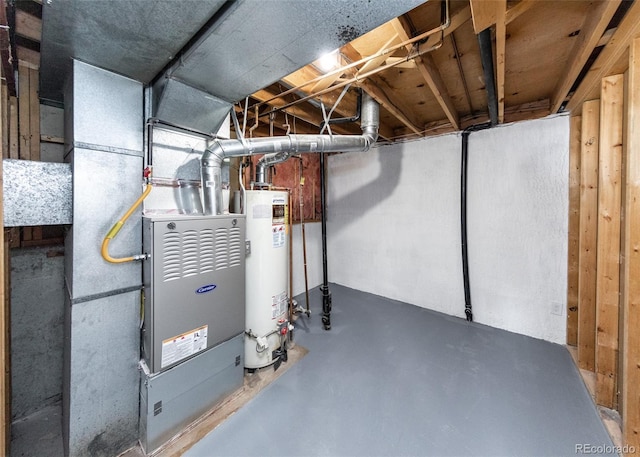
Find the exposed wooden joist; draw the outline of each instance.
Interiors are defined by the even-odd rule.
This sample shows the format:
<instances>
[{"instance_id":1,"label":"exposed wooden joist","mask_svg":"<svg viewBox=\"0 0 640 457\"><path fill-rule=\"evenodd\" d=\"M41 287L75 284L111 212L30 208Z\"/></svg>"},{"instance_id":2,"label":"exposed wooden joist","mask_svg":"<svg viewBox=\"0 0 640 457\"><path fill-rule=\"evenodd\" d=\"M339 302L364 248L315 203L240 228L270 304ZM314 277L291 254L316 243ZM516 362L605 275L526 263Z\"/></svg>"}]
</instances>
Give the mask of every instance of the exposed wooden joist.
<instances>
[{"instance_id":1,"label":"exposed wooden joist","mask_svg":"<svg viewBox=\"0 0 640 457\"><path fill-rule=\"evenodd\" d=\"M506 0L500 0L496 6L496 93L498 104L498 123L504 123L505 95L505 76L506 32L506 22L505 18L506 12Z\"/></svg>"},{"instance_id":2,"label":"exposed wooden joist","mask_svg":"<svg viewBox=\"0 0 640 457\"><path fill-rule=\"evenodd\" d=\"M471 11L472 15L474 30L476 34L477 34L490 27L496 22L496 16L498 4L501 0L470 0Z\"/></svg>"},{"instance_id":3,"label":"exposed wooden joist","mask_svg":"<svg viewBox=\"0 0 640 457\"><path fill-rule=\"evenodd\" d=\"M305 109L302 103L290 107L285 110L283 110L291 116L291 123L294 117L318 129L323 120L321 113L316 109ZM277 108L286 104L292 100L285 98L274 98L275 94L270 91L264 90L260 90L251 95L254 98L260 102L264 102L268 100L273 99L268 105L274 108ZM335 131L346 134L353 133L341 126L335 126Z\"/></svg>"},{"instance_id":4,"label":"exposed wooden joist","mask_svg":"<svg viewBox=\"0 0 640 457\"><path fill-rule=\"evenodd\" d=\"M582 120L580 116L573 116L570 120L569 188L568 245L567 292L567 345L577 346L578 336L578 298L579 276L579 253L580 211L580 168L581 124Z\"/></svg>"},{"instance_id":5,"label":"exposed wooden joist","mask_svg":"<svg viewBox=\"0 0 640 457\"><path fill-rule=\"evenodd\" d=\"M597 2L593 5L594 11L586 17L585 22L582 26L571 53L552 97L552 112L556 112L560 109L576 79L582 70L593 50L597 45L610 21L622 0L611 0L609 1Z\"/></svg>"},{"instance_id":6,"label":"exposed wooden joist","mask_svg":"<svg viewBox=\"0 0 640 457\"><path fill-rule=\"evenodd\" d=\"M580 234L579 241L580 245L579 268L579 314L578 337L578 367L594 372L595 365L596 309L595 305L596 293L596 243L597 239L598 167L600 100L592 100L584 103L582 109L580 187Z\"/></svg>"},{"instance_id":7,"label":"exposed wooden joist","mask_svg":"<svg viewBox=\"0 0 640 457\"><path fill-rule=\"evenodd\" d=\"M42 19L27 13L19 9L16 9L16 34L38 42L41 41L42 27Z\"/></svg>"},{"instance_id":8,"label":"exposed wooden joist","mask_svg":"<svg viewBox=\"0 0 640 457\"><path fill-rule=\"evenodd\" d=\"M640 450L640 330L640 268L640 38L636 38L631 44L630 51L627 105L627 153L625 163L626 184L624 205L625 209L624 230L624 255L623 276L624 284L622 302L622 377L622 421L623 443Z\"/></svg>"},{"instance_id":9,"label":"exposed wooden joist","mask_svg":"<svg viewBox=\"0 0 640 457\"><path fill-rule=\"evenodd\" d=\"M429 87L443 110L447 118L456 131L460 129L460 124L459 115L449 95L444 82L430 54L426 54L415 60L416 65L418 70ZM392 23L396 32L404 42L411 38L412 33L410 25L403 16L393 20ZM411 51L411 46L407 46L407 50Z\"/></svg>"},{"instance_id":10,"label":"exposed wooden joist","mask_svg":"<svg viewBox=\"0 0 640 457\"><path fill-rule=\"evenodd\" d=\"M525 104L512 106L505 108L505 122L515 122L523 120L529 120L544 117L550 114L549 110L550 102L549 98L534 102L526 103Z\"/></svg>"},{"instance_id":11,"label":"exposed wooden joist","mask_svg":"<svg viewBox=\"0 0 640 457\"><path fill-rule=\"evenodd\" d=\"M507 10L506 13L505 22L507 25L516 19L527 11L533 6L537 3L539 3L538 0L522 0L515 5Z\"/></svg>"},{"instance_id":12,"label":"exposed wooden joist","mask_svg":"<svg viewBox=\"0 0 640 457\"><path fill-rule=\"evenodd\" d=\"M601 91L600 138L599 160L598 201L596 313L596 402L608 408L616 408L617 404L618 342L620 277L621 191L621 170L623 137L624 75L615 75L603 79Z\"/></svg>"},{"instance_id":13,"label":"exposed wooden joist","mask_svg":"<svg viewBox=\"0 0 640 457\"><path fill-rule=\"evenodd\" d=\"M566 107L566 111L572 111L578 109L582 104L592 93L598 89L602 78L610 74L611 68L626 54L633 39L640 35L640 1L634 1L609 42L604 48L569 101Z\"/></svg>"},{"instance_id":14,"label":"exposed wooden joist","mask_svg":"<svg viewBox=\"0 0 640 457\"><path fill-rule=\"evenodd\" d=\"M390 113L404 124L408 128L416 134L422 136L421 130L411 121L406 117L400 109L396 107L394 103L387 95L384 91L370 80L365 80L360 83L360 86L375 100Z\"/></svg>"},{"instance_id":15,"label":"exposed wooden joist","mask_svg":"<svg viewBox=\"0 0 640 457\"><path fill-rule=\"evenodd\" d=\"M381 66L386 61L389 56L385 53L366 62L358 69L357 74L360 75L364 74ZM408 35L400 35L396 30L396 33L388 38L380 48L377 52L382 52L409 39ZM395 19L393 22L395 23Z\"/></svg>"},{"instance_id":16,"label":"exposed wooden joist","mask_svg":"<svg viewBox=\"0 0 640 457\"><path fill-rule=\"evenodd\" d=\"M392 115L402 123L413 131L419 130L401 111L400 109L395 107L391 101L381 88L379 88L375 82L377 78L368 78L359 83L359 86L369 94ZM356 49L350 44L348 44L340 48L346 57L353 61L360 60L362 57ZM381 124L380 129L380 136L387 139L395 137L395 133L389 128ZM386 103L386 106L382 103Z\"/></svg>"}]
</instances>

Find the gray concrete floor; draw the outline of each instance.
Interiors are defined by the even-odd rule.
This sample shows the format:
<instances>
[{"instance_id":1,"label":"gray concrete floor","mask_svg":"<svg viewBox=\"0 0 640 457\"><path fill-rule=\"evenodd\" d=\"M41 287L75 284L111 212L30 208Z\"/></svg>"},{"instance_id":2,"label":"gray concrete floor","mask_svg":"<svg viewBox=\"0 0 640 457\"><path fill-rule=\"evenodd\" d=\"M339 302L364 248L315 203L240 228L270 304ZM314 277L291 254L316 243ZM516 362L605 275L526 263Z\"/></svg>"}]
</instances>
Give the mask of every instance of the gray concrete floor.
<instances>
[{"instance_id":1,"label":"gray concrete floor","mask_svg":"<svg viewBox=\"0 0 640 457\"><path fill-rule=\"evenodd\" d=\"M319 291L312 291L312 318L297 321L296 342L309 350L309 354L241 409L183 454L188 457L243 456L566 456L579 454L577 446L594 451L591 455L617 455L581 377L565 347L450 317L413 306L339 286L332 286L333 299L332 330L327 332L322 329L319 315L321 304Z\"/></svg>"},{"instance_id":2,"label":"gray concrete floor","mask_svg":"<svg viewBox=\"0 0 640 457\"><path fill-rule=\"evenodd\" d=\"M323 331L320 320L321 298L317 289L311 292L312 318L299 318L295 334L296 342L309 350L308 354L248 403L185 453L185 457L249 456L576 456L576 445L593 446L591 455L616 455L596 408L568 351L562 346L495 329L332 284L333 302L332 331ZM53 406L13 425L13 457L57 457L62 455L59 408Z\"/></svg>"}]
</instances>

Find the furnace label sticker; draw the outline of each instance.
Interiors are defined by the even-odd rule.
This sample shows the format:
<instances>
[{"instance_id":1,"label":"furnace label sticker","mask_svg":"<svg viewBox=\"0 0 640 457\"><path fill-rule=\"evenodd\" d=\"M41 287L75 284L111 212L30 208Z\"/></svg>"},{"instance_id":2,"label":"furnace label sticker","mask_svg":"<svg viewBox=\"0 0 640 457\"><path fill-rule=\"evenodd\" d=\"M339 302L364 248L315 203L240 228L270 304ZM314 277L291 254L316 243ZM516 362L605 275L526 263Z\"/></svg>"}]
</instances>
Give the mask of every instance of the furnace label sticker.
<instances>
[{"instance_id":1,"label":"furnace label sticker","mask_svg":"<svg viewBox=\"0 0 640 457\"><path fill-rule=\"evenodd\" d=\"M162 341L161 368L168 366L203 350L207 347L208 326L206 325L189 332Z\"/></svg>"},{"instance_id":2,"label":"furnace label sticker","mask_svg":"<svg viewBox=\"0 0 640 457\"><path fill-rule=\"evenodd\" d=\"M287 312L287 307L288 299L286 291L272 297L272 321L280 317Z\"/></svg>"},{"instance_id":3,"label":"furnace label sticker","mask_svg":"<svg viewBox=\"0 0 640 457\"><path fill-rule=\"evenodd\" d=\"M272 228L273 242L272 244L273 248L277 248L282 247L285 245L286 238L286 234L285 225L273 225Z\"/></svg>"}]
</instances>

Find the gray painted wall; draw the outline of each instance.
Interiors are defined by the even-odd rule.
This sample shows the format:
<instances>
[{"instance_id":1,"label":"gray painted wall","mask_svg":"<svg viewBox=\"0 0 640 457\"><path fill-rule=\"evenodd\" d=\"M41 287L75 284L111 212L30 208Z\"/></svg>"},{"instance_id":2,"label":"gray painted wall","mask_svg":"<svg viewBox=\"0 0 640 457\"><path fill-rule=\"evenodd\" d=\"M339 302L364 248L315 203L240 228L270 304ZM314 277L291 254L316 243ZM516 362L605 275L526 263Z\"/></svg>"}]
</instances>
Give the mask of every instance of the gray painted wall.
<instances>
[{"instance_id":1,"label":"gray painted wall","mask_svg":"<svg viewBox=\"0 0 640 457\"><path fill-rule=\"evenodd\" d=\"M60 401L62 393L64 300L64 248L60 246L16 249L11 249L11 371L12 393L12 420L20 419L44 407Z\"/></svg>"},{"instance_id":2,"label":"gray painted wall","mask_svg":"<svg viewBox=\"0 0 640 457\"><path fill-rule=\"evenodd\" d=\"M461 134L452 134L408 143L379 147L367 153L354 153L331 156L328 161L328 220L329 280L340 284L464 318L464 301L460 247L460 174ZM471 294L475 320L488 325L564 344L565 326L568 192L569 121L566 115L519 123L471 134L469 141L469 181L468 221Z\"/></svg>"}]
</instances>

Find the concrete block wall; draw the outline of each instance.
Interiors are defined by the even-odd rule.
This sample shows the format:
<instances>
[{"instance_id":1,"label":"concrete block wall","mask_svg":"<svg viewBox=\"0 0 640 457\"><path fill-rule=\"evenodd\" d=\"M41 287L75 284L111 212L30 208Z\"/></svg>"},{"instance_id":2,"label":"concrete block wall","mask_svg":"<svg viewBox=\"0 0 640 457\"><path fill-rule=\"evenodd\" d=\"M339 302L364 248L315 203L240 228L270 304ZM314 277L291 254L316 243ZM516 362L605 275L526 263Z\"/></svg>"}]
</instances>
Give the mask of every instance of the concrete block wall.
<instances>
[{"instance_id":1,"label":"concrete block wall","mask_svg":"<svg viewBox=\"0 0 640 457\"><path fill-rule=\"evenodd\" d=\"M329 281L459 317L464 317L464 297L461 261L460 226L460 180L461 134L450 134L418 141L378 147L369 152L334 155L328 159L328 235ZM569 121L567 115L513 124L471 134L469 141L468 194L468 241L471 294L475 320L481 323L562 344L565 340L568 188Z\"/></svg>"}]
</instances>

